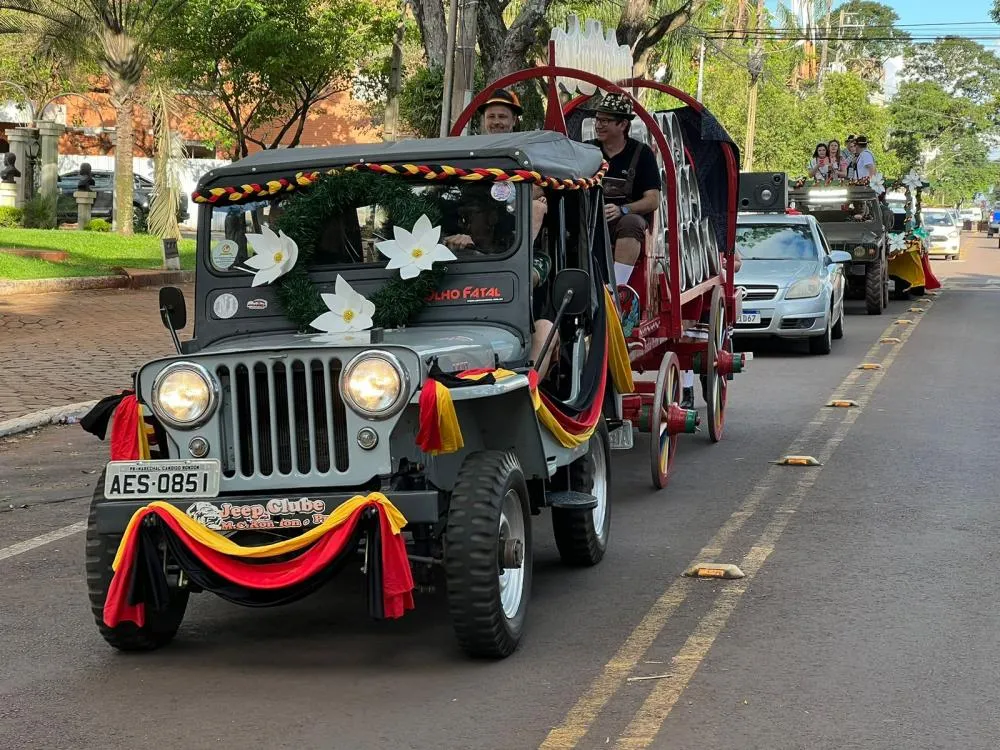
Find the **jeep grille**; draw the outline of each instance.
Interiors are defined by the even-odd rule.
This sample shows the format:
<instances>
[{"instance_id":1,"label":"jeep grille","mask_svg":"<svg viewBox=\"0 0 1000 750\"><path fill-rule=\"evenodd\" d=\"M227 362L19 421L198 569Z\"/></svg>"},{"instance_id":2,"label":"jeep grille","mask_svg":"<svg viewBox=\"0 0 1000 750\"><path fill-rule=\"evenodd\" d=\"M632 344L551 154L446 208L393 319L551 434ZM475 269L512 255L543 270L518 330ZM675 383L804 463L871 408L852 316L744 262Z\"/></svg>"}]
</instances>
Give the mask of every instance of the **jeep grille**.
<instances>
[{"instance_id":1,"label":"jeep grille","mask_svg":"<svg viewBox=\"0 0 1000 750\"><path fill-rule=\"evenodd\" d=\"M221 459L223 474L226 478L318 473L343 472L348 468L348 449L345 405L338 388L342 365L338 359L290 359L273 361L241 362L234 366L220 365L216 370L222 389L222 426L224 445Z\"/></svg>"}]
</instances>

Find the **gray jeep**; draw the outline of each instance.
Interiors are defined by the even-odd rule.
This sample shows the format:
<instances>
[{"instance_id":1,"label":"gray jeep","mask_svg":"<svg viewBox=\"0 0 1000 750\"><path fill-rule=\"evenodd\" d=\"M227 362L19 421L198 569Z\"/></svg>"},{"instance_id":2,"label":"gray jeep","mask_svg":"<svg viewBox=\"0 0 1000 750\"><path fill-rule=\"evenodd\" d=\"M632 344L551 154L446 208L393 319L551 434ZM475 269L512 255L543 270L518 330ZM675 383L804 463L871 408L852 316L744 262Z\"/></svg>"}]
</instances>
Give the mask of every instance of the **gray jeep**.
<instances>
[{"instance_id":1,"label":"gray jeep","mask_svg":"<svg viewBox=\"0 0 1000 750\"><path fill-rule=\"evenodd\" d=\"M107 624L102 613L113 577L112 562L132 515L153 500L162 500L244 548L297 537L352 497L380 491L405 517L406 549L418 592L443 584L459 645L472 656L505 657L514 651L523 632L532 582L532 517L549 508L560 557L569 565L595 565L606 553L610 524L608 416L619 409L605 370L605 290L612 273L598 174L603 160L597 148L546 132L266 151L206 174L194 197L199 208L192 338L179 340L188 318L182 292L170 287L161 291L161 315L176 345L176 355L146 363L135 375L135 393L152 436L149 459L110 462L95 490L87 534L87 573L94 616L105 640L120 650L147 650L169 643L181 624L189 594L206 589L238 603L248 603L225 587L212 588L173 553L166 528L157 529L157 564L166 577L157 607L147 604L144 624ZM304 236L299 225L299 264L307 241L313 243L304 276L320 292L333 293L339 276L367 298L399 276L374 247L393 233L393 208L380 203L381 190L391 184L434 212L444 237L465 233L476 241L447 262L436 286L407 325L326 334L292 322L279 282L253 286L247 236L284 227L333 172L378 175L332 208ZM436 380L447 385L465 446L435 455L418 447L423 394ZM357 560L369 579L369 611L382 617L375 521L361 523L346 556ZM528 358L536 319L545 315L559 334L546 341L554 363L546 377ZM532 243L532 181L545 189L549 207L542 231ZM589 418L592 426L568 440L540 420L539 402L570 429ZM532 286L539 253L550 258L552 270L538 287ZM461 373L501 372L501 376L459 384ZM267 603L282 603L309 592L297 590ZM496 174L528 176L517 183Z\"/></svg>"},{"instance_id":2,"label":"gray jeep","mask_svg":"<svg viewBox=\"0 0 1000 750\"><path fill-rule=\"evenodd\" d=\"M868 314L879 315L889 304L888 252L888 235L893 225L892 210L880 202L876 193L870 187L853 185L824 187L806 185L789 191L790 206L817 219L832 251L844 251L852 254L853 262L845 265L845 274L848 285L847 291L853 298L864 298Z\"/></svg>"}]
</instances>

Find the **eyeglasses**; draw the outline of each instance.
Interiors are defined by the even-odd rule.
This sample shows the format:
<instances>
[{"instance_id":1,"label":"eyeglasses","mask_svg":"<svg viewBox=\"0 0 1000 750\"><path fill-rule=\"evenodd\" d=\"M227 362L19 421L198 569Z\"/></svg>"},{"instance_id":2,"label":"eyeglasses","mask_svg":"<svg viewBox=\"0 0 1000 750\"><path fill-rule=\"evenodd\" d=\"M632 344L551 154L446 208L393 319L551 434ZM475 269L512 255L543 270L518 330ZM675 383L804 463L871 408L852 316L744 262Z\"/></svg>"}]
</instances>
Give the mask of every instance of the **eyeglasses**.
<instances>
[{"instance_id":1,"label":"eyeglasses","mask_svg":"<svg viewBox=\"0 0 1000 750\"><path fill-rule=\"evenodd\" d=\"M605 126L613 124L620 122L619 118L599 117L595 117L595 125Z\"/></svg>"}]
</instances>

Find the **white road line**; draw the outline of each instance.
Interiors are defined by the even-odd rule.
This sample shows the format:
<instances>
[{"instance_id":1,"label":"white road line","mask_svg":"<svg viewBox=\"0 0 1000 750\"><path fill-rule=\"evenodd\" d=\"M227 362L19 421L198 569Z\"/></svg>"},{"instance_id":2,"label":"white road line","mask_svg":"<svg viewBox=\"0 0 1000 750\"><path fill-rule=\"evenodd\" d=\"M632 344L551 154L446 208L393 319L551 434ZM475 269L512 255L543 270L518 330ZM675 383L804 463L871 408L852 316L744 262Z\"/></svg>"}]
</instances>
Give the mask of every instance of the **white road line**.
<instances>
[{"instance_id":1,"label":"white road line","mask_svg":"<svg viewBox=\"0 0 1000 750\"><path fill-rule=\"evenodd\" d=\"M86 529L86 521L81 521L76 523L13 545L0 549L0 560L2 560L16 556L61 539L65 538L82 531Z\"/></svg>"}]
</instances>

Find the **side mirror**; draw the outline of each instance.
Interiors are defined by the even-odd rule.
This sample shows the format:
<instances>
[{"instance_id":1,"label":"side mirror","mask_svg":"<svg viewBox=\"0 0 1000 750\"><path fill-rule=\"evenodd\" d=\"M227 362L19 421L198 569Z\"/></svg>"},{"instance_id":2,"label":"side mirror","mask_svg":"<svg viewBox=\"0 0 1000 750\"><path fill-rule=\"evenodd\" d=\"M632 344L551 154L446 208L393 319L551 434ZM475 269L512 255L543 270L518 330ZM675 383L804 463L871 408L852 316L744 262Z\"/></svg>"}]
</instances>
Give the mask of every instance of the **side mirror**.
<instances>
[{"instance_id":1,"label":"side mirror","mask_svg":"<svg viewBox=\"0 0 1000 750\"><path fill-rule=\"evenodd\" d=\"M835 264L852 262L853 259L850 253L843 251L832 251L828 257L830 263L835 263Z\"/></svg>"},{"instance_id":2,"label":"side mirror","mask_svg":"<svg viewBox=\"0 0 1000 750\"><path fill-rule=\"evenodd\" d=\"M570 298L563 309L565 313L574 316L583 314L589 308L591 283L589 274L585 270L571 268L567 268L560 271L553 280L552 295L552 301L558 308L562 305L567 293L571 292Z\"/></svg>"},{"instance_id":3,"label":"side mirror","mask_svg":"<svg viewBox=\"0 0 1000 750\"><path fill-rule=\"evenodd\" d=\"M166 327L174 331L183 330L186 325L186 306L183 293L179 288L170 286L159 289L159 303L161 319Z\"/></svg>"}]
</instances>

